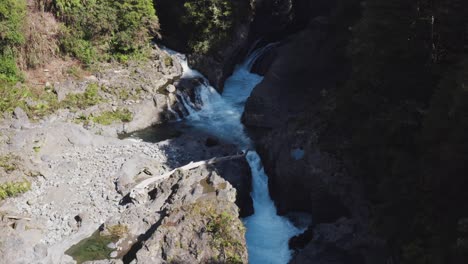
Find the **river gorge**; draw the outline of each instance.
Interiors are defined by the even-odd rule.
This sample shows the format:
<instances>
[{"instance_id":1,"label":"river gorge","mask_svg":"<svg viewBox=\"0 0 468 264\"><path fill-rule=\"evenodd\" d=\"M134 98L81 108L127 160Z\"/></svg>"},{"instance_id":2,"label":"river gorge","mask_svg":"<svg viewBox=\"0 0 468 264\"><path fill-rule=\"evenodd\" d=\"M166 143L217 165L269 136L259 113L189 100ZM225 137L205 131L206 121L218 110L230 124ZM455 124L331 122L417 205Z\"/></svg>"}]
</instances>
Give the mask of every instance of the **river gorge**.
<instances>
[{"instance_id":1,"label":"river gorge","mask_svg":"<svg viewBox=\"0 0 468 264\"><path fill-rule=\"evenodd\" d=\"M237 145L241 151L247 152L246 158L249 164L252 175L252 190L251 194L253 202L254 214L247 217L243 220L247 229L246 236L249 258L249 263L287 263L291 257L288 240L292 237L302 232L299 228L294 226L288 219L277 215L276 209L268 190L268 177L265 173L260 158L253 148L254 146L241 123L244 106L253 88L262 80L261 76L250 72L255 60L271 48L272 44L252 51L242 63L236 66L232 76L228 77L224 85L222 96L210 85L208 80L198 72L189 68L184 55L169 50L169 52L179 59L183 69L182 78L191 79L202 79L201 84L192 91L199 102L191 102L189 97L183 94L179 94L180 100L189 114L174 122L181 122L192 128L187 129L192 132L194 128L203 131L209 135ZM153 133L160 133L161 128L156 128ZM182 125L172 123L176 128ZM151 133L151 129L145 132ZM195 104L199 105L198 109Z\"/></svg>"},{"instance_id":2,"label":"river gorge","mask_svg":"<svg viewBox=\"0 0 468 264\"><path fill-rule=\"evenodd\" d=\"M466 177L468 154L468 99L466 85L468 78L468 3L460 0L365 0L73 0L2 0L0 10L0 264L155 264L242 264L466 264L468 257L468 182Z\"/></svg>"}]
</instances>

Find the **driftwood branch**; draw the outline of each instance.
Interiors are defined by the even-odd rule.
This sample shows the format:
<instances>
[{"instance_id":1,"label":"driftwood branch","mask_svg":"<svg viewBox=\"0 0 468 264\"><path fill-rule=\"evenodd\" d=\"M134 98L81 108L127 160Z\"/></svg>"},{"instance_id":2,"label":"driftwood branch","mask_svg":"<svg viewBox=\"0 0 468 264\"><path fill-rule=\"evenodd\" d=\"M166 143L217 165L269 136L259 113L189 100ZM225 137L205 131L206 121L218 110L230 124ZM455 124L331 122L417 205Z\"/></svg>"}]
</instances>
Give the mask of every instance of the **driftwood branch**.
<instances>
[{"instance_id":1,"label":"driftwood branch","mask_svg":"<svg viewBox=\"0 0 468 264\"><path fill-rule=\"evenodd\" d=\"M129 195L130 198L135 199L140 194L144 193L146 188L150 185L158 181L168 178L177 171L187 171L204 165L208 165L217 163L230 160L241 158L245 157L246 153L241 153L243 154L234 155L223 157L219 157L201 161L195 162L191 162L186 165L176 168L164 174L152 177L145 180L136 185L133 189L130 190Z\"/></svg>"},{"instance_id":2,"label":"driftwood branch","mask_svg":"<svg viewBox=\"0 0 468 264\"><path fill-rule=\"evenodd\" d=\"M31 221L32 219L28 217L17 216L11 215L7 215L3 216L5 219L20 220L24 220Z\"/></svg>"}]
</instances>

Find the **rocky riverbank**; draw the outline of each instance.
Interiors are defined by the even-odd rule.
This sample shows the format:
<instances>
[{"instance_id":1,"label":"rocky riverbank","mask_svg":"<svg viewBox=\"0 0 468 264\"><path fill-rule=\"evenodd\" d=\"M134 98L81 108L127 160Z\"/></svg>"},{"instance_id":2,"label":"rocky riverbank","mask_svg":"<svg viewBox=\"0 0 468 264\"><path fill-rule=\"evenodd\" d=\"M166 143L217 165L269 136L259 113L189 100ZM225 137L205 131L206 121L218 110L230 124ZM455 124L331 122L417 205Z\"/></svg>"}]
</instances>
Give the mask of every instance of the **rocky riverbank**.
<instances>
[{"instance_id":1,"label":"rocky riverbank","mask_svg":"<svg viewBox=\"0 0 468 264\"><path fill-rule=\"evenodd\" d=\"M235 202L242 204L242 214L247 215L252 211L248 185L244 187L250 179L238 175L250 175L245 159L233 160L174 174L147 187L145 195L136 200L129 199L128 194L132 187L142 180L164 174L188 162L238 154L238 149L234 146L211 139L202 134L184 136L155 144L116 139L118 133L133 131L175 118L172 107L178 108L174 86L181 75L181 66L165 52L156 48L151 61L117 67L103 64L103 70L82 80L71 80L53 85L52 92L56 93L59 100L67 100L74 94L99 98L94 105L78 110L62 109L40 120L32 120L18 107L12 116L1 121L1 184L24 181L30 184L30 191L0 201L1 231L0 255L9 263L73 263L93 260L92 255L114 260L87 263L137 263L181 261L185 262L228 261L247 262L247 257L243 226L239 219L239 209ZM125 108L132 116L126 120L102 118L104 114L118 112ZM237 193L233 186L224 177L244 191ZM97 87L96 92L90 95L89 86ZM108 241L107 245L100 245L98 241ZM97 249L89 251L91 244Z\"/></svg>"}]
</instances>

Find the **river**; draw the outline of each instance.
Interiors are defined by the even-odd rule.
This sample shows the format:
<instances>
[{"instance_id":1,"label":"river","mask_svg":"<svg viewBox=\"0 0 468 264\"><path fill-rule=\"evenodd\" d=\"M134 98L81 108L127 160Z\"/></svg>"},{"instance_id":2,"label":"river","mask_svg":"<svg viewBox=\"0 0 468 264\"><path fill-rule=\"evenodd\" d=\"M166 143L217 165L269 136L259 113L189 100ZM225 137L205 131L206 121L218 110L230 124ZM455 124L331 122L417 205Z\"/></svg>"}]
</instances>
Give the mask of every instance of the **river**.
<instances>
[{"instance_id":1,"label":"river","mask_svg":"<svg viewBox=\"0 0 468 264\"><path fill-rule=\"evenodd\" d=\"M302 230L294 226L287 218L277 215L277 210L269 194L268 185L268 177L265 173L260 157L254 149L251 139L247 135L241 120L241 116L244 110L244 104L255 86L262 81L263 77L250 72L252 66L256 59L271 46L266 46L250 53L243 63L237 65L232 75L226 80L222 96L211 86L206 78L197 71L189 68L185 56L170 51L179 60L183 67L183 78L202 78L205 83L196 88L197 97L201 102L201 108L197 108L190 102L189 98L181 95L182 101L189 114L185 116L183 122L197 129L205 131L222 139L237 144L241 149L248 151L247 160L252 170L252 191L251 196L253 200L254 214L242 220L247 228L246 237L250 264L285 264L291 259L291 252L288 245L289 238L302 232Z\"/></svg>"}]
</instances>

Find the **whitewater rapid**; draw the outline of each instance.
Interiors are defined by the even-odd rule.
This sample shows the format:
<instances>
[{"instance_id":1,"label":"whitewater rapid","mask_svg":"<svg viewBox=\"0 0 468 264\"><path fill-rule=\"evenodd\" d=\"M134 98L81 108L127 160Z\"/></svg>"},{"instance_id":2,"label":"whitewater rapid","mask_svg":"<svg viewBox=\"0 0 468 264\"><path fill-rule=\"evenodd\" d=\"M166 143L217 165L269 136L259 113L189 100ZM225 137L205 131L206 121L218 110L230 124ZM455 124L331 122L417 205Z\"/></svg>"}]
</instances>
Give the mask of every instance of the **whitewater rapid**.
<instances>
[{"instance_id":1,"label":"whitewater rapid","mask_svg":"<svg viewBox=\"0 0 468 264\"><path fill-rule=\"evenodd\" d=\"M247 229L246 237L250 264L287 264L291 257L288 242L290 238L303 231L297 228L286 218L277 215L276 208L269 194L268 185L268 176L265 174L261 160L257 152L253 150L253 144L245 132L241 119L246 101L255 86L262 81L263 77L250 72L253 63L270 46L266 46L251 53L243 63L237 66L232 75L226 80L222 96L212 87L203 75L189 67L184 55L173 53L179 60L183 68L183 78L201 78L205 81L195 91L201 103L201 109L197 109L185 95L178 94L189 113L185 118L187 123L199 129L204 130L225 140L236 144L241 148L248 151L246 158L251 168L252 176L252 191L251 196L253 200L254 214L244 219L244 223Z\"/></svg>"}]
</instances>

